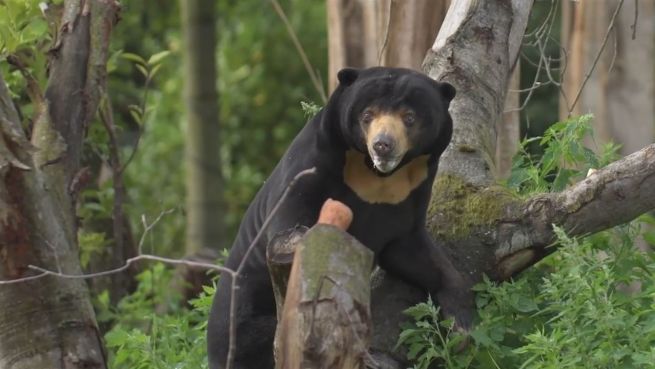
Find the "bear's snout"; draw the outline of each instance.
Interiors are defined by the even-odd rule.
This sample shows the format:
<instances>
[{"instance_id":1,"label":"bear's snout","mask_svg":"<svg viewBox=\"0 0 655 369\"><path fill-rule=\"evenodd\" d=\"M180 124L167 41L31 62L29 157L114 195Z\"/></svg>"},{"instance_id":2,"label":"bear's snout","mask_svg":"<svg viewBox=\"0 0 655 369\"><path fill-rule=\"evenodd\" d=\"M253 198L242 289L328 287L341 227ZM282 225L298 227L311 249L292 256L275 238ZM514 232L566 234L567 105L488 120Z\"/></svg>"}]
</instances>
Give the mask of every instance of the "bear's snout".
<instances>
[{"instance_id":1,"label":"bear's snout","mask_svg":"<svg viewBox=\"0 0 655 369\"><path fill-rule=\"evenodd\" d=\"M380 156L384 157L388 156L393 153L395 147L395 143L394 139L390 136L386 134L379 134L374 138L373 143L373 148L376 154Z\"/></svg>"}]
</instances>

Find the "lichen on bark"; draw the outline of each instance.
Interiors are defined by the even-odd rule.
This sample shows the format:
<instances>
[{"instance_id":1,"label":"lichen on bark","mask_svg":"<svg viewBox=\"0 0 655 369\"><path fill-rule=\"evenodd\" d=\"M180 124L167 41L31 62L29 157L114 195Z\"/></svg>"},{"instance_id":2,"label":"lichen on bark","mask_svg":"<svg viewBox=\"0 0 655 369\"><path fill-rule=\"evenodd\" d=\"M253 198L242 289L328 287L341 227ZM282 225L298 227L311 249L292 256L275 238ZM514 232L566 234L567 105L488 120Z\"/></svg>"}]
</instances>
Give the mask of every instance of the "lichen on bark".
<instances>
[{"instance_id":1,"label":"lichen on bark","mask_svg":"<svg viewBox=\"0 0 655 369\"><path fill-rule=\"evenodd\" d=\"M506 210L512 205L517 203L521 200L510 190L499 185L495 185L482 188L478 188L466 181L452 174L438 176L433 186L433 194L429 206L428 213L437 220L429 223L429 232L441 239L452 240L468 237L477 228L488 227L502 218Z\"/></svg>"}]
</instances>

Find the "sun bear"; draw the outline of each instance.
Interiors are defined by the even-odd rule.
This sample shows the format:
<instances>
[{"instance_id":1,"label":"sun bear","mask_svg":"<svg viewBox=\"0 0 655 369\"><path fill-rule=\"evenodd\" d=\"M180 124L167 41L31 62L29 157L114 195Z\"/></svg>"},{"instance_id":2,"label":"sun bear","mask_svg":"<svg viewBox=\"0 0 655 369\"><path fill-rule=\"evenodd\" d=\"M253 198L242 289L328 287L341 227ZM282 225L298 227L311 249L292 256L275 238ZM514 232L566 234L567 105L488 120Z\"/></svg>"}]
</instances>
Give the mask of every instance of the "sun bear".
<instances>
[{"instance_id":1,"label":"sun bear","mask_svg":"<svg viewBox=\"0 0 655 369\"><path fill-rule=\"evenodd\" d=\"M346 68L337 73L339 84L324 108L301 130L250 205L243 219L225 266L235 270L268 216L293 178L303 170L314 167L317 173L299 179L294 185L245 262L237 284L235 369L266 369L274 367L273 344L276 321L275 302L266 262L266 247L269 240L279 232L301 225L309 227L315 224L322 204L329 198L341 201L352 209L355 218L347 231L374 252L378 265L389 273L423 288L436 298L444 314L454 317L459 327L469 328L473 312L473 296L466 278L454 268L443 249L433 242L425 228L426 212L440 156L449 144L452 134L452 121L448 112L449 104L455 95L455 88L448 83L438 82L416 71L398 68L375 67L361 70ZM208 348L210 369L224 368L228 356L231 288L231 276L224 272L219 281L208 323Z\"/></svg>"}]
</instances>

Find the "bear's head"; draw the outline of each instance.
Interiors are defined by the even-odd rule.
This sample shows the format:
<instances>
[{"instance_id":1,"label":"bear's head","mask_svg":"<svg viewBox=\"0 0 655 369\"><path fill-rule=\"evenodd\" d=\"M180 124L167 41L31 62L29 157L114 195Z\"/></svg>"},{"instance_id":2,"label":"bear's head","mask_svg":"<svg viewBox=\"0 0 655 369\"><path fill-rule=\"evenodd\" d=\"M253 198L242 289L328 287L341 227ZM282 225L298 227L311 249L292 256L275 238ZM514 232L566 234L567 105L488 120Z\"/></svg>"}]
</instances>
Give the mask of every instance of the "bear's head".
<instances>
[{"instance_id":1,"label":"bear's head","mask_svg":"<svg viewBox=\"0 0 655 369\"><path fill-rule=\"evenodd\" d=\"M404 164L419 156L426 155L439 157L450 141L452 133L452 121L448 112L449 104L455 95L455 88L447 83L437 82L422 74L413 70L398 68L375 67L361 70L347 68L341 70L338 74L339 85L327 106L333 110L332 117L339 122L337 137L349 148L367 155L378 176L389 175Z\"/></svg>"}]
</instances>

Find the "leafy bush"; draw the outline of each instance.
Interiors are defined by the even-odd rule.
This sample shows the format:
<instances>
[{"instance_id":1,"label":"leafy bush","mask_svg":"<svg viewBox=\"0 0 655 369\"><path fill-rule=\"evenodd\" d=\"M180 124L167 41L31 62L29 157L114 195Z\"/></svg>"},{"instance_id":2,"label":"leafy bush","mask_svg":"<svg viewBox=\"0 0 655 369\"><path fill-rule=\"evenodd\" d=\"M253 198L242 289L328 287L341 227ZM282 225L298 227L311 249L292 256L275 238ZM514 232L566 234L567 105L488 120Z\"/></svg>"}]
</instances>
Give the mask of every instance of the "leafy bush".
<instances>
[{"instance_id":1,"label":"leafy bush","mask_svg":"<svg viewBox=\"0 0 655 369\"><path fill-rule=\"evenodd\" d=\"M214 287L205 287L204 294L190 302L191 308L181 306L179 297L170 295L169 286L173 272L162 264L157 264L138 275L139 284L137 290L131 295L122 300L116 308L110 307L108 294L104 293L98 297L96 304L99 322L113 322L113 327L105 335L106 344L109 350L109 367L113 369L185 369L201 369L207 367L206 339L205 334L207 319L215 290Z\"/></svg>"},{"instance_id":2,"label":"leafy bush","mask_svg":"<svg viewBox=\"0 0 655 369\"><path fill-rule=\"evenodd\" d=\"M462 337L451 333L449 322L439 322L436 309L430 300L406 311L413 323L403 329L399 342L408 348L408 357L415 363L414 368L425 369L437 361L449 369L472 368L480 369L519 368L523 369L598 368L652 369L655 359L655 254L641 252L634 243L641 239L655 246L655 237L652 230L642 230L641 224L655 225L654 217L646 215L631 223L580 240L567 236L561 229L555 228L559 250L522 274L520 279L497 285L486 279L476 287L479 319L470 335L472 343L465 352L453 354ZM523 151L517 156L508 185L523 194L541 191L557 191L586 174L588 169L601 167L615 157L616 145L607 145L599 157L580 143L591 132L589 115L554 124L543 136L523 142ZM538 158L528 155L526 145L538 140L543 149L543 156Z\"/></svg>"}]
</instances>

